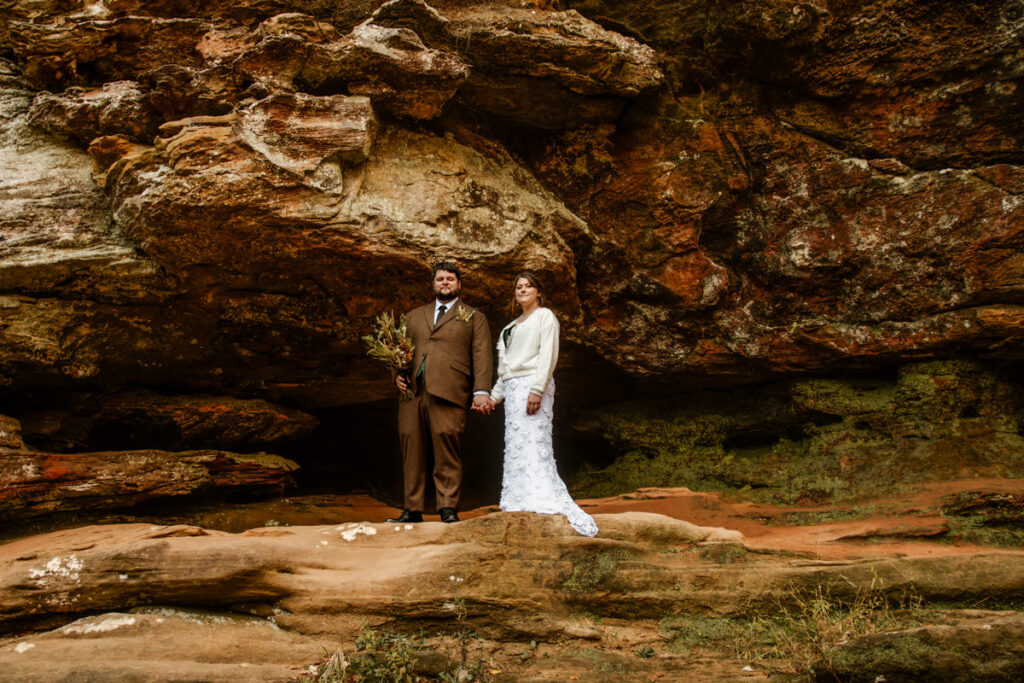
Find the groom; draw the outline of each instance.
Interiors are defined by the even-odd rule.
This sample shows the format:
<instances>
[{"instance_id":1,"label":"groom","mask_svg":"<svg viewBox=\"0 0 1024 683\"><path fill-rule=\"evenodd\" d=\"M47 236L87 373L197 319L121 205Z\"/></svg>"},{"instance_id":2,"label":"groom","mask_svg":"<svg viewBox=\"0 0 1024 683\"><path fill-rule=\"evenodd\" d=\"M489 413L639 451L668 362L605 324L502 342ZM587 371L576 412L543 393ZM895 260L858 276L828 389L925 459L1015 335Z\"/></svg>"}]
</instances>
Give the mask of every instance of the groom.
<instances>
[{"instance_id":1,"label":"groom","mask_svg":"<svg viewBox=\"0 0 1024 683\"><path fill-rule=\"evenodd\" d=\"M493 366L491 336L488 324L483 314L467 305L460 300L461 275L457 265L443 261L434 267L432 283L435 300L406 314L407 330L414 344L412 389L415 395L399 402L398 426L404 473L404 510L399 517L386 520L395 523L421 523L424 504L428 450L433 449L435 462L433 474L438 511L443 522L456 522L462 475L461 444L471 393L473 411L490 414L489 393L493 378ZM410 386L405 377L397 376L394 384L403 392Z\"/></svg>"}]
</instances>

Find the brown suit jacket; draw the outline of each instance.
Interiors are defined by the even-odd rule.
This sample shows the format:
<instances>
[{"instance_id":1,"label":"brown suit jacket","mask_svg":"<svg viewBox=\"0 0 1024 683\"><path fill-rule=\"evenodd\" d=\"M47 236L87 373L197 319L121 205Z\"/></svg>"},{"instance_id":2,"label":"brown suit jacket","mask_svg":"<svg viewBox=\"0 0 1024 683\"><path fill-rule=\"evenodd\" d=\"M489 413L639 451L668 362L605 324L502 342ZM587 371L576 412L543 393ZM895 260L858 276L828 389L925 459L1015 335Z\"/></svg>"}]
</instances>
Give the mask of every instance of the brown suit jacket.
<instances>
[{"instance_id":1,"label":"brown suit jacket","mask_svg":"<svg viewBox=\"0 0 1024 683\"><path fill-rule=\"evenodd\" d=\"M413 373L417 370L426 354L426 390L432 395L468 408L473 392L490 391L493 381L492 339L489 327L483 314L465 303L460 297L453 307L449 309L434 328L433 322L435 307L433 302L412 310L406 315L407 329L414 343Z\"/></svg>"}]
</instances>

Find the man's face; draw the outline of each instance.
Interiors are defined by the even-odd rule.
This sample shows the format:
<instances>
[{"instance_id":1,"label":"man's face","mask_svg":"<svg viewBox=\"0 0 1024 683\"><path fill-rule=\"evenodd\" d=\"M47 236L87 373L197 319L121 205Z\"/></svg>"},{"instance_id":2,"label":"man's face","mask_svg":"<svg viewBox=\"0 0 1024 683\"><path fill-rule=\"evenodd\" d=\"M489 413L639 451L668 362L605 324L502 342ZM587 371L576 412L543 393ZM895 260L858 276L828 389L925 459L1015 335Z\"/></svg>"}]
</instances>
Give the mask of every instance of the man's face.
<instances>
[{"instance_id":1,"label":"man's face","mask_svg":"<svg viewBox=\"0 0 1024 683\"><path fill-rule=\"evenodd\" d=\"M436 298L442 302L450 301L458 297L461 289L461 282L455 274L444 270L438 270L433 279L433 288Z\"/></svg>"}]
</instances>

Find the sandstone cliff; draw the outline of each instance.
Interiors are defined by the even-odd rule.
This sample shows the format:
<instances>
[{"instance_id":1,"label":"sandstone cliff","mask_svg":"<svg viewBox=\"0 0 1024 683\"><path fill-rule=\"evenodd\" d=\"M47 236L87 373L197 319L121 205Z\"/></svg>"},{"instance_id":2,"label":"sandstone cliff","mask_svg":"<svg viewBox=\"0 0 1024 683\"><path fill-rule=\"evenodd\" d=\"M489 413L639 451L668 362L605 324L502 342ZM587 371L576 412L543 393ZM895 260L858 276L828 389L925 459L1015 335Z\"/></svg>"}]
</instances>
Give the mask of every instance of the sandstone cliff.
<instances>
[{"instance_id":1,"label":"sandstone cliff","mask_svg":"<svg viewBox=\"0 0 1024 683\"><path fill-rule=\"evenodd\" d=\"M867 471L905 482L977 471L1017 477L1021 468L1019 359L1024 329L1022 235L1024 224L1022 7L1017 0L979 1L965 7L934 1L713 3L497 2L23 2L7 0L0 19L0 410L20 422L21 443L6 443L5 484L32 488L29 462L55 454L161 452L169 474L178 453L192 450L278 452L349 411L385 404L393 395L383 372L366 359L358 340L380 310L402 310L422 300L431 261L450 256L466 267L466 295L500 324L511 274L525 266L539 271L563 323L562 409L587 408L586 416L561 419L612 446L591 461L580 485L601 493L701 481L725 488L793 483L762 465L780 462L815 474L787 496L819 500L858 489ZM688 425L667 438L646 428L649 395L663 396L658 419ZM303 446L287 453L305 466L338 456ZM716 427L704 428L693 401L718 406ZM764 401L755 409L740 400L755 383ZM723 457L744 463L728 472L705 470ZM966 357L966 367L907 364ZM927 398L953 382L955 398ZM911 465L903 458L909 430L914 432Z\"/></svg>"}]
</instances>

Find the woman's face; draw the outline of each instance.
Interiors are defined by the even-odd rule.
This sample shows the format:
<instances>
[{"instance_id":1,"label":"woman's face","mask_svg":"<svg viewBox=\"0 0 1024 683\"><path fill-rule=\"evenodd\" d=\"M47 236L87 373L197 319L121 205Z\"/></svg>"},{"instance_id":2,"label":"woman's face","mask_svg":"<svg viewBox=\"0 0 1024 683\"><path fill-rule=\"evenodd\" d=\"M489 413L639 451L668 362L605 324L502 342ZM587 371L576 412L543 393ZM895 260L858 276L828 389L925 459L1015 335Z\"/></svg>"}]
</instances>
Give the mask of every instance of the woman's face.
<instances>
[{"instance_id":1,"label":"woman's face","mask_svg":"<svg viewBox=\"0 0 1024 683\"><path fill-rule=\"evenodd\" d=\"M527 278L519 278L515 284L515 300L521 307L526 308L530 307L537 303L539 294L537 288L533 286Z\"/></svg>"}]
</instances>

